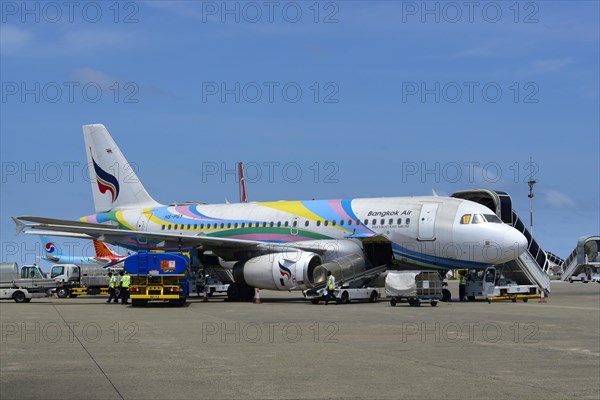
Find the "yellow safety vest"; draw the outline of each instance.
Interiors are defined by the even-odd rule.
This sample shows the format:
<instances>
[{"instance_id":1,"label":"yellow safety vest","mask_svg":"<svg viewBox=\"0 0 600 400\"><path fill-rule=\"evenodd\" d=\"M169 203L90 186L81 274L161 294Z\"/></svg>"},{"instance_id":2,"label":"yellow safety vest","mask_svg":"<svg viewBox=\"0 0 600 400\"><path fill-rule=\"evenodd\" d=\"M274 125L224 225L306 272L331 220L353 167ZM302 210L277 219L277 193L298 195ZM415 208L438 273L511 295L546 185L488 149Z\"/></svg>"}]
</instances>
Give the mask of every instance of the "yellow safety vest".
<instances>
[{"instance_id":1,"label":"yellow safety vest","mask_svg":"<svg viewBox=\"0 0 600 400\"><path fill-rule=\"evenodd\" d=\"M459 281L459 285L464 286L466 286L466 280L464 276L462 276Z\"/></svg>"},{"instance_id":2,"label":"yellow safety vest","mask_svg":"<svg viewBox=\"0 0 600 400\"><path fill-rule=\"evenodd\" d=\"M334 280L333 275L332 275L328 277L328 288L329 290L333 290L334 289L334 285L333 280Z\"/></svg>"},{"instance_id":3,"label":"yellow safety vest","mask_svg":"<svg viewBox=\"0 0 600 400\"><path fill-rule=\"evenodd\" d=\"M109 287L111 288L115 288L116 286L117 281L117 277L113 276L110 279Z\"/></svg>"},{"instance_id":4,"label":"yellow safety vest","mask_svg":"<svg viewBox=\"0 0 600 400\"><path fill-rule=\"evenodd\" d=\"M122 278L122 287L124 288L128 288L130 286L131 278L129 275L124 275Z\"/></svg>"}]
</instances>

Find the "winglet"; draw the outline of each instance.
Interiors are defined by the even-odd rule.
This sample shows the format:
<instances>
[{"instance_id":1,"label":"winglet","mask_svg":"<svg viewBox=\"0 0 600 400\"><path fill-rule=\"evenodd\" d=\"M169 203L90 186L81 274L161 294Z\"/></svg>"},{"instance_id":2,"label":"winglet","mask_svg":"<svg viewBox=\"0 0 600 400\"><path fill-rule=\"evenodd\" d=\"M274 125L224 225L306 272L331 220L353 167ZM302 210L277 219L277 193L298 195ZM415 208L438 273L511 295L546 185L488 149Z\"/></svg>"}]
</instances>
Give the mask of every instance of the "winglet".
<instances>
[{"instance_id":1,"label":"winglet","mask_svg":"<svg viewBox=\"0 0 600 400\"><path fill-rule=\"evenodd\" d=\"M15 217L11 217L15 223L16 227L16 235L19 235L23 230L26 226L22 221Z\"/></svg>"}]
</instances>

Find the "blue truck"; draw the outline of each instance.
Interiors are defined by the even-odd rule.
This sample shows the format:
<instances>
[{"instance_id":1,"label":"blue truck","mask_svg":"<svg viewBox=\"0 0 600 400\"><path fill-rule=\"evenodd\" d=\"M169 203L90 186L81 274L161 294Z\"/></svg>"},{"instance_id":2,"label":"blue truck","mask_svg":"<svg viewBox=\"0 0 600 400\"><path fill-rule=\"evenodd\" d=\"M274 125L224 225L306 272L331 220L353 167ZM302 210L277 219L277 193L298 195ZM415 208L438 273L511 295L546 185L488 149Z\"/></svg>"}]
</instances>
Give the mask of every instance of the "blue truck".
<instances>
[{"instance_id":1,"label":"blue truck","mask_svg":"<svg viewBox=\"0 0 600 400\"><path fill-rule=\"evenodd\" d=\"M131 277L131 284L129 288L131 302L133 307L143 306L150 302L167 302L173 305L181 306L185 304L189 293L189 264L189 258L185 255L174 253L142 252L125 259L124 268Z\"/></svg>"}]
</instances>

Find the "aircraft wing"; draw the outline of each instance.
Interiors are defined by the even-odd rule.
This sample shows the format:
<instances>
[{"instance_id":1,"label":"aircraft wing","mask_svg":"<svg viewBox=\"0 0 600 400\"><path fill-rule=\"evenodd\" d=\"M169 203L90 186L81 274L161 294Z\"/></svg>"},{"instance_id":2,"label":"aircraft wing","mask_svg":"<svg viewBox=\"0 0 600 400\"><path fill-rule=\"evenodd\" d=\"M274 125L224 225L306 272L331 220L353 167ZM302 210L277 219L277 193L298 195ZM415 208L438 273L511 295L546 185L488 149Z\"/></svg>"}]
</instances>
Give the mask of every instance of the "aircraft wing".
<instances>
[{"instance_id":1,"label":"aircraft wing","mask_svg":"<svg viewBox=\"0 0 600 400\"><path fill-rule=\"evenodd\" d=\"M164 232L151 232L120 229L112 225L37 217L23 216L13 218L17 227L17 234L23 231L29 234L40 234L81 238L98 240L127 247L133 247L162 250L175 250L191 248L201 248L207 250L211 250L217 255L228 261L243 259L269 253L281 252L292 249L299 249L321 254L327 251L326 247L305 242L277 243L269 243L257 241L215 237L207 236L203 233L188 235Z\"/></svg>"}]
</instances>

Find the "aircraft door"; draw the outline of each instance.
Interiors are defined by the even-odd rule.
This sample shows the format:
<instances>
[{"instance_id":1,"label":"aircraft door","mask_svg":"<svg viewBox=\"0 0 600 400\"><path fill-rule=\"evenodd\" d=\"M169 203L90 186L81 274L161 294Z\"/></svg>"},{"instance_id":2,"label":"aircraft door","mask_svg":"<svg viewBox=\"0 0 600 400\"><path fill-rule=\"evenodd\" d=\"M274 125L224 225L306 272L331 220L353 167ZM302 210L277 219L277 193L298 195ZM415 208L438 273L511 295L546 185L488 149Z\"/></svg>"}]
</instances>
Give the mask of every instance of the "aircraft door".
<instances>
[{"instance_id":1,"label":"aircraft door","mask_svg":"<svg viewBox=\"0 0 600 400\"><path fill-rule=\"evenodd\" d=\"M290 234L294 236L297 236L299 231L298 229L299 221L298 217L294 217L292 220L290 230Z\"/></svg>"},{"instance_id":2,"label":"aircraft door","mask_svg":"<svg viewBox=\"0 0 600 400\"><path fill-rule=\"evenodd\" d=\"M136 226L137 230L141 232L146 231L148 227L148 223L151 216L151 212L149 211L144 211L144 212L140 217ZM147 239L138 237L137 240L139 244L147 244Z\"/></svg>"},{"instance_id":3,"label":"aircraft door","mask_svg":"<svg viewBox=\"0 0 600 400\"><path fill-rule=\"evenodd\" d=\"M435 234L435 220L437 211L439 204L437 203L429 203L422 206L419 218L418 227L418 240L423 241L432 241L436 239Z\"/></svg>"}]
</instances>

